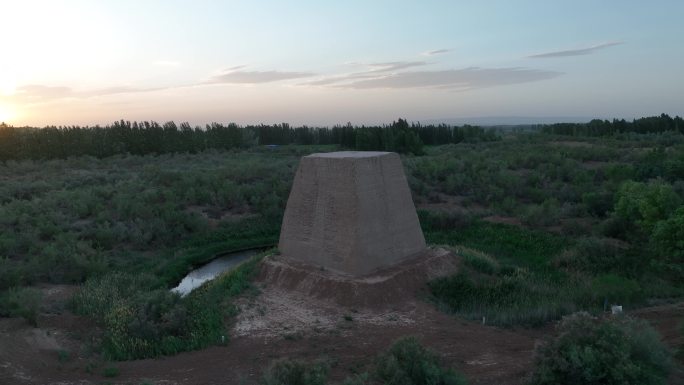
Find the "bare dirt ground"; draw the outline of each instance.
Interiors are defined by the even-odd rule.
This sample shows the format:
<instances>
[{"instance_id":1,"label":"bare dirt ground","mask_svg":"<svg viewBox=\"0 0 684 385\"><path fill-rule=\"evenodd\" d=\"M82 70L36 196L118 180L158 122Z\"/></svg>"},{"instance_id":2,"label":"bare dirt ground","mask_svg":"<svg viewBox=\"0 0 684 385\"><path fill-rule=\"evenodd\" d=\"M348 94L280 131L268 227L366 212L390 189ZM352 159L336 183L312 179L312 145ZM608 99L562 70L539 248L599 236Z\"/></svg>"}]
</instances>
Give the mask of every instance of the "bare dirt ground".
<instances>
[{"instance_id":1,"label":"bare dirt ground","mask_svg":"<svg viewBox=\"0 0 684 385\"><path fill-rule=\"evenodd\" d=\"M242 310L232 326L232 336L229 344L165 358L112 363L101 361L89 345L94 326L65 310L63 304L75 288L67 286L53 286L42 288L46 294L46 313L40 317L36 329L20 319L0 319L0 384L217 384L258 384L262 372L271 362L279 358L326 359L332 365L331 382L340 381L352 373L368 370L374 357L388 348L399 337L412 335L439 354L445 362L465 374L472 384L522 384L532 368L532 359L535 346L553 333L553 324L540 329L500 328L458 318L440 311L425 299L425 289L420 283L442 270L447 272L457 268L458 258L446 253L434 252L422 263L407 263L396 269L362 279L342 279L324 271L314 271L288 264L276 258L265 261L256 283L259 292L241 298L238 304ZM650 321L659 330L668 346L677 347L683 342L678 326L684 318L684 302L642 309L631 314ZM680 368L670 379L671 384L684 384L684 375ZM104 377L106 367L117 367L119 372L116 377Z\"/></svg>"}]
</instances>

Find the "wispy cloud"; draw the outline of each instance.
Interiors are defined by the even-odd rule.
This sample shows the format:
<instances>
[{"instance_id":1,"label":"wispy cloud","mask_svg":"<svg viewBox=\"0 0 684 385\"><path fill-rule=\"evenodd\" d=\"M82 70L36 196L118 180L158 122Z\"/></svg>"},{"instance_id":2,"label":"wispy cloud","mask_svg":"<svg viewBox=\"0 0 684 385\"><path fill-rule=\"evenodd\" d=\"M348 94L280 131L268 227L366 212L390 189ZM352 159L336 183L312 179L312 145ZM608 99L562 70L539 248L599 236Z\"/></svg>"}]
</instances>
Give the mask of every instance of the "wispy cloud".
<instances>
[{"instance_id":1,"label":"wispy cloud","mask_svg":"<svg viewBox=\"0 0 684 385\"><path fill-rule=\"evenodd\" d=\"M347 82L360 79L372 79L381 76L393 73L397 71L409 68L428 65L429 63L422 61L394 61L392 62L380 62L364 64L358 63L352 63L355 65L363 65L369 69L365 71L338 75L334 75L310 81L301 84L299 85L320 86L332 85L336 83Z\"/></svg>"},{"instance_id":2,"label":"wispy cloud","mask_svg":"<svg viewBox=\"0 0 684 385\"><path fill-rule=\"evenodd\" d=\"M246 65L239 65L231 67L230 67L223 71L224 72L230 72L235 71L240 69L245 68L248 66Z\"/></svg>"},{"instance_id":3,"label":"wispy cloud","mask_svg":"<svg viewBox=\"0 0 684 385\"><path fill-rule=\"evenodd\" d=\"M52 86L32 84L33 85L24 85L16 88L13 94L1 98L5 100L16 103L29 104L43 103L59 99L78 98L87 98L117 94L147 92L167 89L173 87L140 88L123 86L102 88L87 90L75 90L70 87L62 86Z\"/></svg>"},{"instance_id":4,"label":"wispy cloud","mask_svg":"<svg viewBox=\"0 0 684 385\"><path fill-rule=\"evenodd\" d=\"M428 51L421 53L421 55L426 56L432 56L447 53L451 51L450 49L439 49L435 50Z\"/></svg>"},{"instance_id":5,"label":"wispy cloud","mask_svg":"<svg viewBox=\"0 0 684 385\"><path fill-rule=\"evenodd\" d=\"M57 99L70 97L74 95L73 91L70 87L60 86L50 86L34 84L18 86L11 95L4 97L7 99L13 101L17 101L25 103L37 103Z\"/></svg>"},{"instance_id":6,"label":"wispy cloud","mask_svg":"<svg viewBox=\"0 0 684 385\"><path fill-rule=\"evenodd\" d=\"M429 64L429 63L422 61L396 61L392 62L371 63L367 65L373 69L359 74L370 73L387 72L391 72L399 70L413 67L422 66Z\"/></svg>"},{"instance_id":7,"label":"wispy cloud","mask_svg":"<svg viewBox=\"0 0 684 385\"><path fill-rule=\"evenodd\" d=\"M615 41L613 42L608 42L604 43L583 48L575 49L564 50L554 51L536 54L527 56L527 58L546 58L563 57L572 56L587 55L606 48L622 44L624 43L620 41Z\"/></svg>"},{"instance_id":8,"label":"wispy cloud","mask_svg":"<svg viewBox=\"0 0 684 385\"><path fill-rule=\"evenodd\" d=\"M359 89L374 89L378 88L395 89L418 88L447 88L464 90L512 84L532 82L549 79L562 75L560 72L523 68L483 68L471 67L471 68L430 71L420 71L404 72L346 83L333 85L337 87Z\"/></svg>"},{"instance_id":9,"label":"wispy cloud","mask_svg":"<svg viewBox=\"0 0 684 385\"><path fill-rule=\"evenodd\" d=\"M347 82L351 80L363 79L374 78L378 75L372 75L364 73L355 73L357 74L352 74L331 76L299 84L301 85L322 86L329 85L342 82Z\"/></svg>"},{"instance_id":10,"label":"wispy cloud","mask_svg":"<svg viewBox=\"0 0 684 385\"><path fill-rule=\"evenodd\" d=\"M273 70L269 71L248 71L240 70L244 66L239 66L227 70L220 74L211 77L204 83L211 84L256 84L303 78L315 76L315 74L308 72L290 72Z\"/></svg>"},{"instance_id":11,"label":"wispy cloud","mask_svg":"<svg viewBox=\"0 0 684 385\"><path fill-rule=\"evenodd\" d=\"M198 87L216 84L260 84L297 79L314 78L299 85L357 89L374 89L441 88L461 90L530 82L554 78L563 74L558 72L525 68L481 68L475 67L460 69L432 70L413 71L407 70L432 64L422 61L393 61L364 64L366 71L353 73L332 75L316 79L316 74L309 72L294 72L274 70L268 71L254 71L244 70L245 66L236 66L214 75L204 81L186 84L181 84L148 88L124 86L79 90L64 86L54 86L33 84L18 87L12 95L0 96L0 100L24 104L39 104L61 99L80 99L120 94L149 92L190 87Z\"/></svg>"},{"instance_id":12,"label":"wispy cloud","mask_svg":"<svg viewBox=\"0 0 684 385\"><path fill-rule=\"evenodd\" d=\"M61 99L79 99L97 97L118 94L150 92L189 87L205 86L212 84L259 84L314 76L315 74L307 72L263 71L244 71L245 65L230 68L219 74L212 76L207 80L194 83L142 88L143 87L117 86L82 90L78 90L65 86L56 86L33 84L17 87L11 95L0 96L0 100L23 104L39 104Z\"/></svg>"}]
</instances>

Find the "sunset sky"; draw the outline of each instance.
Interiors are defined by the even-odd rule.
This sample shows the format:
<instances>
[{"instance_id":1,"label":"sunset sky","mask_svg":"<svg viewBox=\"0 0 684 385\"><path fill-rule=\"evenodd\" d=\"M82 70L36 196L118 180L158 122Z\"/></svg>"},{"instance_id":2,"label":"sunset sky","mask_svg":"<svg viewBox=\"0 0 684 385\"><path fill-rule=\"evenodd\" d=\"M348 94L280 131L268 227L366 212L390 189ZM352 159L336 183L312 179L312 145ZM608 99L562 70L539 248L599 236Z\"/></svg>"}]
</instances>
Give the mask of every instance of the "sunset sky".
<instances>
[{"instance_id":1,"label":"sunset sky","mask_svg":"<svg viewBox=\"0 0 684 385\"><path fill-rule=\"evenodd\" d=\"M61 1L1 0L0 69L0 121L23 126L107 124L115 120L187 121L201 125L214 121L244 124L285 122L313 125L384 123L400 117L413 121L467 117L568 117L631 118L664 113L684 115L684 1L582 1L373 1L235 1L171 0Z\"/></svg>"}]
</instances>

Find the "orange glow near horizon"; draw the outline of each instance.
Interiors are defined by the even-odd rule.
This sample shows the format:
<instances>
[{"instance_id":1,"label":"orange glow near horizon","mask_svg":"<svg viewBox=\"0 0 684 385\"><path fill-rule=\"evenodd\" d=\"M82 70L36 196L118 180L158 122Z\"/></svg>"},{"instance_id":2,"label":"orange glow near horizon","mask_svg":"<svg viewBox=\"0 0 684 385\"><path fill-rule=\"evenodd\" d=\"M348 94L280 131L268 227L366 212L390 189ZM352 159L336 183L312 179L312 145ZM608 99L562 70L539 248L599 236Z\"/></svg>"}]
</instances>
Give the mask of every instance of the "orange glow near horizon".
<instances>
[{"instance_id":1,"label":"orange glow near horizon","mask_svg":"<svg viewBox=\"0 0 684 385\"><path fill-rule=\"evenodd\" d=\"M0 104L0 123L3 123L10 124L15 115L13 111L10 107L10 106L4 104Z\"/></svg>"}]
</instances>

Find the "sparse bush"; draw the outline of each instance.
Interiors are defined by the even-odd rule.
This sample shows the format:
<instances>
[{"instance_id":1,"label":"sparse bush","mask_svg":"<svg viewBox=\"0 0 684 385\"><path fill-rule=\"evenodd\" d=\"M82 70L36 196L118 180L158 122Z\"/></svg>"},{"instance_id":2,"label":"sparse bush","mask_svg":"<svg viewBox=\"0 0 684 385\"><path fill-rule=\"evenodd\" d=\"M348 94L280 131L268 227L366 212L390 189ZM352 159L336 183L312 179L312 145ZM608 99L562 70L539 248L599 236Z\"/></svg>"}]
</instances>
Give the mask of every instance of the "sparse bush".
<instances>
[{"instance_id":1,"label":"sparse bush","mask_svg":"<svg viewBox=\"0 0 684 385\"><path fill-rule=\"evenodd\" d=\"M548 226L556 224L558 221L558 213L559 209L557 200L553 199L545 199L541 205L532 205L528 206L526 211L522 216L522 221L528 225L537 226Z\"/></svg>"},{"instance_id":2,"label":"sparse bush","mask_svg":"<svg viewBox=\"0 0 684 385\"><path fill-rule=\"evenodd\" d=\"M419 210L418 213L421 225L424 229L437 230L456 230L461 229L469 225L472 221L472 217L469 215L462 212L453 212L449 213L443 212L435 212L423 210Z\"/></svg>"},{"instance_id":3,"label":"sparse bush","mask_svg":"<svg viewBox=\"0 0 684 385\"><path fill-rule=\"evenodd\" d=\"M224 343L226 334L224 317L232 307L229 300L248 288L260 256L256 256L230 271L218 277L182 298L160 286L160 282L147 274L135 274L113 273L88 281L73 297L73 306L76 313L91 316L104 327L101 346L108 359L121 360L144 358L175 354L182 351L197 349L213 344Z\"/></svg>"},{"instance_id":4,"label":"sparse bush","mask_svg":"<svg viewBox=\"0 0 684 385\"><path fill-rule=\"evenodd\" d=\"M120 374L120 372L119 368L113 366L109 366L105 368L104 368L102 372L102 375L109 378L116 377Z\"/></svg>"},{"instance_id":5,"label":"sparse bush","mask_svg":"<svg viewBox=\"0 0 684 385\"><path fill-rule=\"evenodd\" d=\"M657 332L644 321L623 317L603 321L599 321L585 313L578 313L571 316L565 317L558 327L558 336L542 345L536 353L536 367L530 382L531 385L581 384L592 385L632 384L649 385L665 384L671 361L670 354L661 342Z\"/></svg>"},{"instance_id":6,"label":"sparse bush","mask_svg":"<svg viewBox=\"0 0 684 385\"><path fill-rule=\"evenodd\" d=\"M76 311L81 314L85 314L93 316L99 319L103 319L109 310L116 306L117 302L129 301L141 292L148 292L159 285L154 276L145 273L133 274L115 272L106 275L99 278L88 280L72 298L72 303Z\"/></svg>"},{"instance_id":7,"label":"sparse bush","mask_svg":"<svg viewBox=\"0 0 684 385\"><path fill-rule=\"evenodd\" d=\"M375 373L377 378L381 383L389 385L462 385L466 383L465 378L453 370L441 366L437 357L434 353L420 345L414 337L402 338L394 343L387 353L383 354L377 359Z\"/></svg>"},{"instance_id":8,"label":"sparse bush","mask_svg":"<svg viewBox=\"0 0 684 385\"><path fill-rule=\"evenodd\" d=\"M604 299L593 298L588 294L586 284L549 272L541 273L515 267L503 266L497 275L472 275L465 271L449 277L439 278L428 283L431 292L439 302L449 310L471 319L481 319L485 317L487 323L497 325L539 325L577 310L583 306L587 306L597 309Z\"/></svg>"},{"instance_id":9,"label":"sparse bush","mask_svg":"<svg viewBox=\"0 0 684 385\"><path fill-rule=\"evenodd\" d=\"M459 248L455 250L456 253L462 256L465 263L470 267L479 272L487 274L496 274L499 270L500 267L498 262L491 256L485 253L470 249Z\"/></svg>"},{"instance_id":10,"label":"sparse bush","mask_svg":"<svg viewBox=\"0 0 684 385\"><path fill-rule=\"evenodd\" d=\"M591 226L583 223L579 220L574 219L570 219L563 222L561 226L561 231L563 235L570 237L574 237L585 236L591 233Z\"/></svg>"},{"instance_id":11,"label":"sparse bush","mask_svg":"<svg viewBox=\"0 0 684 385\"><path fill-rule=\"evenodd\" d=\"M582 202L587 208L587 209L591 215L599 217L603 217L609 210L613 208L613 195L606 191L601 191L595 192L587 192L582 195Z\"/></svg>"},{"instance_id":12,"label":"sparse bush","mask_svg":"<svg viewBox=\"0 0 684 385\"><path fill-rule=\"evenodd\" d=\"M262 378L262 385L324 385L327 379L329 368L325 362L307 363L297 360L284 359L274 362L266 371Z\"/></svg>"},{"instance_id":13,"label":"sparse bush","mask_svg":"<svg viewBox=\"0 0 684 385\"><path fill-rule=\"evenodd\" d=\"M595 274L597 274L620 271L624 271L631 267L636 267L628 262L638 263L640 261L630 261L627 250L617 247L614 243L607 240L593 237L586 237L578 240L573 253L564 258L562 265L567 268Z\"/></svg>"},{"instance_id":14,"label":"sparse bush","mask_svg":"<svg viewBox=\"0 0 684 385\"><path fill-rule=\"evenodd\" d=\"M58 360L60 363L64 363L70 361L72 358L70 352L66 350L58 350L57 353Z\"/></svg>"},{"instance_id":15,"label":"sparse bush","mask_svg":"<svg viewBox=\"0 0 684 385\"><path fill-rule=\"evenodd\" d=\"M615 212L616 216L634 224L644 235L649 235L657 222L667 218L681 204L681 199L670 184L660 181L645 183L631 181L627 181L621 185L616 195Z\"/></svg>"},{"instance_id":16,"label":"sparse bush","mask_svg":"<svg viewBox=\"0 0 684 385\"><path fill-rule=\"evenodd\" d=\"M20 265L21 264L14 261L7 258L0 257L0 290L5 290L12 287L22 284L24 280Z\"/></svg>"},{"instance_id":17,"label":"sparse bush","mask_svg":"<svg viewBox=\"0 0 684 385\"><path fill-rule=\"evenodd\" d=\"M474 221L469 225L455 231L441 230L430 227L430 222L424 224L421 219L421 223L427 241L436 244L461 245L472 249L476 249L497 257L502 262L512 261L523 266L538 268L546 266L553 257L571 244L567 238L553 234L536 230L532 230L511 225L481 221Z\"/></svg>"},{"instance_id":18,"label":"sparse bush","mask_svg":"<svg viewBox=\"0 0 684 385\"><path fill-rule=\"evenodd\" d=\"M625 239L628 237L627 234L630 229L630 225L625 219L614 216L610 216L600 223L598 227L598 232L604 236L609 237L621 239Z\"/></svg>"},{"instance_id":19,"label":"sparse bush","mask_svg":"<svg viewBox=\"0 0 684 385\"><path fill-rule=\"evenodd\" d=\"M0 316L11 317L21 317L27 320L31 325L36 326L37 322L37 318L39 310L41 297L41 293L38 289L32 288L20 288L14 287L4 292L0 293Z\"/></svg>"},{"instance_id":20,"label":"sparse bush","mask_svg":"<svg viewBox=\"0 0 684 385\"><path fill-rule=\"evenodd\" d=\"M638 282L630 279L613 274L605 274L593 278L591 282L591 290L598 299L602 298L613 304L628 304L637 302L643 298L643 291Z\"/></svg>"},{"instance_id":21,"label":"sparse bush","mask_svg":"<svg viewBox=\"0 0 684 385\"><path fill-rule=\"evenodd\" d=\"M681 282L684 278L684 207L680 208L666 220L658 222L655 227L651 236L650 243L656 257L653 264L661 270L673 276L674 279Z\"/></svg>"}]
</instances>

